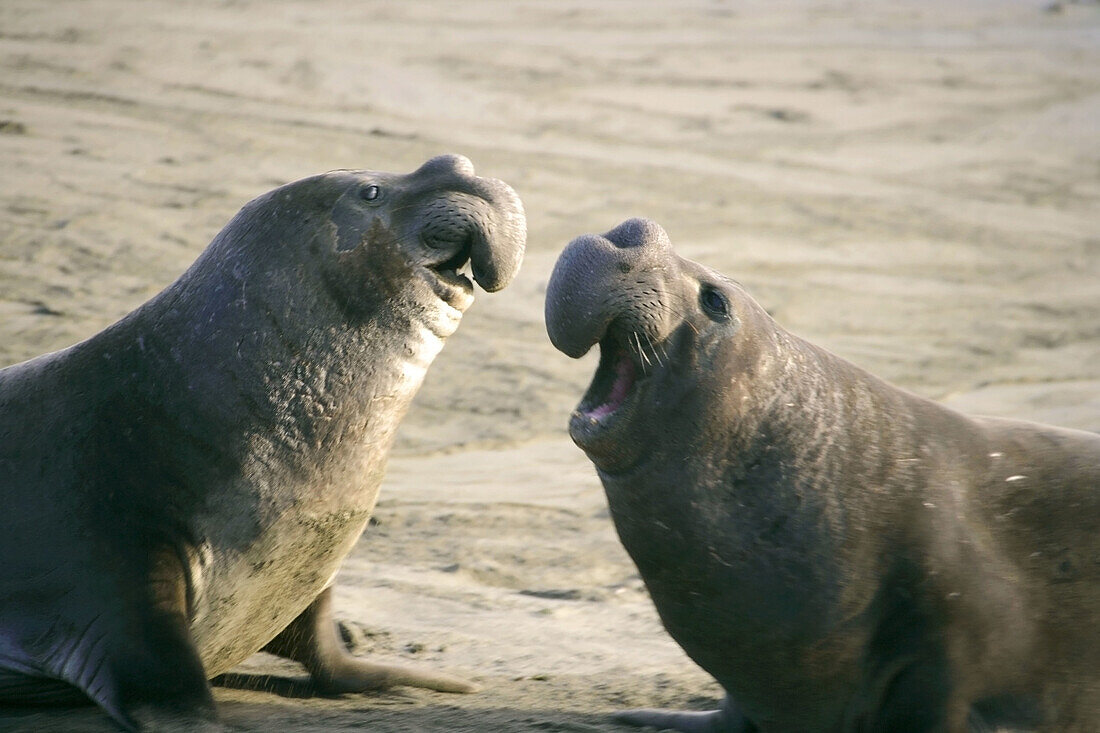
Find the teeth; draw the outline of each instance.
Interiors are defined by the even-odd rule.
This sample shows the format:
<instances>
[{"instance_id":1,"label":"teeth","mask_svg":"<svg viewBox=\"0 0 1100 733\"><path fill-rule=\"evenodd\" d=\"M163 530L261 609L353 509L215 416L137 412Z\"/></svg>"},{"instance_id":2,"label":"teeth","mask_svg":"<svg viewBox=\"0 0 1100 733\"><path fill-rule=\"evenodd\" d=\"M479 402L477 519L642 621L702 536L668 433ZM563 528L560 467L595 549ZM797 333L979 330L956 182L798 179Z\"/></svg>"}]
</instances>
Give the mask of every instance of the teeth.
<instances>
[{"instance_id":1,"label":"teeth","mask_svg":"<svg viewBox=\"0 0 1100 733\"><path fill-rule=\"evenodd\" d=\"M427 283L448 309L454 312L457 317L461 317L461 313L473 302L472 284L464 278L455 274L454 270L438 269L430 266L426 266L418 269L418 273ZM454 329L448 329L447 336Z\"/></svg>"},{"instance_id":2,"label":"teeth","mask_svg":"<svg viewBox=\"0 0 1100 733\"><path fill-rule=\"evenodd\" d=\"M472 280L466 275L469 271L468 263L458 268L446 268L434 269L434 271L440 279L447 284L461 287L472 286Z\"/></svg>"}]
</instances>

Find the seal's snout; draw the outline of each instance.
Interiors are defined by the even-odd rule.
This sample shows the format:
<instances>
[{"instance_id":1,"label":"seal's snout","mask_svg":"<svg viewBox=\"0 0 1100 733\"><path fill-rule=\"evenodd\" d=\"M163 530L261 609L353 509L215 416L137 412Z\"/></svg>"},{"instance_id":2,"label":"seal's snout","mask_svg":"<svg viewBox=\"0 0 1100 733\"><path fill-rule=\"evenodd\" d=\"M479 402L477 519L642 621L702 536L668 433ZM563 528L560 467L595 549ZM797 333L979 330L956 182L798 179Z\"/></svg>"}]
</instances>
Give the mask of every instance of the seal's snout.
<instances>
[{"instance_id":1,"label":"seal's snout","mask_svg":"<svg viewBox=\"0 0 1100 733\"><path fill-rule=\"evenodd\" d=\"M500 290L510 282L518 271L524 254L526 239L526 220L522 203L513 189L501 180L477 177L472 163L465 156L448 154L432 158L409 176L416 194L423 197L422 204L415 211L412 227L427 250L435 270L453 272L469 262L474 280L488 292Z\"/></svg>"},{"instance_id":2,"label":"seal's snout","mask_svg":"<svg viewBox=\"0 0 1100 733\"><path fill-rule=\"evenodd\" d=\"M570 420L570 436L605 470L618 470L632 464L636 457L631 451L621 450L615 436L631 429L653 379L669 359L665 344L674 327L674 310L670 293L678 286L679 261L672 252L668 236L657 223L644 219L630 219L604 234L579 236L567 245L557 261L546 290L545 319L548 334L555 348L576 359L598 344L601 358L592 382Z\"/></svg>"},{"instance_id":3,"label":"seal's snout","mask_svg":"<svg viewBox=\"0 0 1100 733\"><path fill-rule=\"evenodd\" d=\"M560 255L548 284L545 307L545 319L549 337L556 348L575 359L582 356L617 324L624 337L636 335L653 343L664 336L667 307L662 307L666 292L665 275L673 260L670 241L663 228L648 219L629 219L603 235L584 235L572 241Z\"/></svg>"},{"instance_id":4,"label":"seal's snout","mask_svg":"<svg viewBox=\"0 0 1100 733\"><path fill-rule=\"evenodd\" d=\"M525 250L526 228L524 212L518 197L507 185L497 181L489 182L478 179L484 189L490 189L493 195L484 197L453 191L444 192L424 206L421 219L420 240L438 261L436 269L458 270L469 260L474 280L486 291L493 292L504 288L517 273Z\"/></svg>"},{"instance_id":5,"label":"seal's snout","mask_svg":"<svg viewBox=\"0 0 1100 733\"><path fill-rule=\"evenodd\" d=\"M486 292L495 292L505 287L518 273L524 255L526 243L526 219L522 202L514 190L503 181L480 178L476 179L481 201L486 202L481 215L474 220L470 238L470 262L474 279Z\"/></svg>"}]
</instances>

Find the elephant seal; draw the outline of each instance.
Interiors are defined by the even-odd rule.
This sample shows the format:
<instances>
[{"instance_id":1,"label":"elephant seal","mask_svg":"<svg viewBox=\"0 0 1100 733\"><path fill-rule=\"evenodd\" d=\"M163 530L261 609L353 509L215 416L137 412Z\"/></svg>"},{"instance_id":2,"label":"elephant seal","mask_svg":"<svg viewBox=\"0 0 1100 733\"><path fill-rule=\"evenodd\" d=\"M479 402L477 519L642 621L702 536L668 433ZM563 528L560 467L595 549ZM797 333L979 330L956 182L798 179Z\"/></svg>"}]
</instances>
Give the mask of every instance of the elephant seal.
<instances>
[{"instance_id":1,"label":"elephant seal","mask_svg":"<svg viewBox=\"0 0 1100 733\"><path fill-rule=\"evenodd\" d=\"M475 281L488 292L503 288L519 270L527 229L520 199L503 181L476 177L471 163L461 156L440 156L408 175L340 170L282 186L247 204L180 278L151 300L86 342L0 370L0 485L5 507L0 522L0 702L15 703L70 701L76 688L128 730L218 728L208 680L262 649L303 662L320 691L345 692L403 684L466 692L472 686L448 676L367 663L346 653L331 618L329 585L371 515L395 430L433 360L473 299L472 282L459 271L469 264Z\"/></svg>"},{"instance_id":2,"label":"elephant seal","mask_svg":"<svg viewBox=\"0 0 1100 733\"><path fill-rule=\"evenodd\" d=\"M648 220L629 220L602 236L582 236L568 245L555 266L546 294L546 325L553 345L576 358L598 343L601 358L592 383L570 420L570 434L597 467L619 537L636 564L668 632L728 693L721 709L701 714L646 710L624 713L622 721L684 731L953 731L993 729L1100 730L1100 435L1021 422L965 416L899 389L782 329L736 282L674 254L665 231Z\"/></svg>"}]
</instances>

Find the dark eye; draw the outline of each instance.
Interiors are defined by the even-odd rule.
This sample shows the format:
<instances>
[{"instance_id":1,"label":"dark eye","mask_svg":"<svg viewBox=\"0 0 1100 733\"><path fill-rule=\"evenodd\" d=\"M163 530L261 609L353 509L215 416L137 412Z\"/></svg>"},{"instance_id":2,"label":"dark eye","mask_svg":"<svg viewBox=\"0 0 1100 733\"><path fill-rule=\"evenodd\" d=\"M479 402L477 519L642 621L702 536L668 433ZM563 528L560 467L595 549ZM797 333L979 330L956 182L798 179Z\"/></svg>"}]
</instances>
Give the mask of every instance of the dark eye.
<instances>
[{"instance_id":1,"label":"dark eye","mask_svg":"<svg viewBox=\"0 0 1100 733\"><path fill-rule=\"evenodd\" d=\"M378 185L366 185L360 189L360 195L363 200L368 201L375 201L380 195L381 191Z\"/></svg>"},{"instance_id":2,"label":"dark eye","mask_svg":"<svg viewBox=\"0 0 1100 733\"><path fill-rule=\"evenodd\" d=\"M724 294L712 286L703 286L700 292L700 304L704 311L714 320L727 320L729 317L729 304Z\"/></svg>"}]
</instances>

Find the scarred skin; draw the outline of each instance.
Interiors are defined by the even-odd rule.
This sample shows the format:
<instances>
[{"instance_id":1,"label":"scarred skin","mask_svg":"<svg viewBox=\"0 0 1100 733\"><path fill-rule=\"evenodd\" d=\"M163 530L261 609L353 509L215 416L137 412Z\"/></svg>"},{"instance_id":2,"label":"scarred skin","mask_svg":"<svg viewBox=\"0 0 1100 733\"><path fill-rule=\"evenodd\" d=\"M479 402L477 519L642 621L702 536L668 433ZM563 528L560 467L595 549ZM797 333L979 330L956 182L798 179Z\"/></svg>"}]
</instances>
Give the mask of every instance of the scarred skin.
<instances>
[{"instance_id":1,"label":"scarred skin","mask_svg":"<svg viewBox=\"0 0 1100 733\"><path fill-rule=\"evenodd\" d=\"M595 380L570 421L570 434L598 468L618 534L641 573L668 633L729 693L720 710L702 713L643 710L621 714L625 722L684 731L861 731L1100 730L1100 435L1017 421L968 417L889 385L857 367L786 332L734 281L674 254L666 233L652 221L630 220L603 236L581 236L563 251L547 288L546 321L552 343L573 358L599 343L602 358Z\"/></svg>"},{"instance_id":2,"label":"scarred skin","mask_svg":"<svg viewBox=\"0 0 1100 733\"><path fill-rule=\"evenodd\" d=\"M0 704L56 703L86 694L127 730L218 728L208 681L262 648L303 662L322 692L345 692L408 684L455 692L474 689L466 682L444 675L377 665L351 657L338 640L329 608L331 579L371 516L393 435L429 365L474 298L470 281L454 271L468 261L476 281L490 292L505 287L518 269L525 245L525 219L519 197L501 181L476 177L468 159L441 155L409 175L340 170L283 186L247 204L176 283L114 325L81 344L0 370L0 489L6 509L0 519Z\"/></svg>"}]
</instances>

